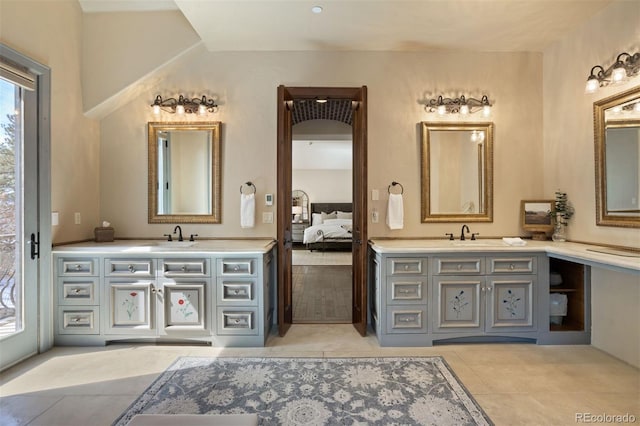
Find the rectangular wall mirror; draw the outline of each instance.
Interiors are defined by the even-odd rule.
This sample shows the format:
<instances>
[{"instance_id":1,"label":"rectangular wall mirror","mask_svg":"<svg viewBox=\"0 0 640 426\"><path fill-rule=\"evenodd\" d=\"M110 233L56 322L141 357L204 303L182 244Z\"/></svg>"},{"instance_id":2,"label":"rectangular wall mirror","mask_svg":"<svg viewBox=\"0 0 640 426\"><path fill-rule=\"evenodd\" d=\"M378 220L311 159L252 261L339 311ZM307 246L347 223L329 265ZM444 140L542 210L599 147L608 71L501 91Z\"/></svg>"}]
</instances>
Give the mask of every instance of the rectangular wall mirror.
<instances>
[{"instance_id":1,"label":"rectangular wall mirror","mask_svg":"<svg viewBox=\"0 0 640 426\"><path fill-rule=\"evenodd\" d=\"M220 223L221 200L220 187L220 122L148 122L148 161L149 168L148 185L148 203L149 223Z\"/></svg>"},{"instance_id":2,"label":"rectangular wall mirror","mask_svg":"<svg viewBox=\"0 0 640 426\"><path fill-rule=\"evenodd\" d=\"M594 103L595 157L597 226L640 227L640 86L627 91L607 98Z\"/></svg>"},{"instance_id":3,"label":"rectangular wall mirror","mask_svg":"<svg viewBox=\"0 0 640 426\"><path fill-rule=\"evenodd\" d=\"M421 222L493 222L493 216L493 123L434 123L422 122L422 141L421 168L422 174L421 207Z\"/></svg>"}]
</instances>

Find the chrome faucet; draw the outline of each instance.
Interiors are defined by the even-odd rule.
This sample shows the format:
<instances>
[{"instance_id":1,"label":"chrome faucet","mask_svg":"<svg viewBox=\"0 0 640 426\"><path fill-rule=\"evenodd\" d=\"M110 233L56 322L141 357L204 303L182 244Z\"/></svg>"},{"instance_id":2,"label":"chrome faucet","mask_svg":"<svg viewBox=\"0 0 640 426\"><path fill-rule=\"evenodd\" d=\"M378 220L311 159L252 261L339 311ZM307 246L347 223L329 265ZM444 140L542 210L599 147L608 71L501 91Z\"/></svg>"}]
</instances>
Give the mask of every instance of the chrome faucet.
<instances>
[{"instance_id":1,"label":"chrome faucet","mask_svg":"<svg viewBox=\"0 0 640 426\"><path fill-rule=\"evenodd\" d=\"M183 241L182 229L181 228L178 224L174 229L173 234L176 234L177 231L179 231L178 237L178 241Z\"/></svg>"},{"instance_id":2,"label":"chrome faucet","mask_svg":"<svg viewBox=\"0 0 640 426\"><path fill-rule=\"evenodd\" d=\"M463 225L462 226L460 240L463 241L466 239L465 236L465 227L468 234L470 231L467 225L465 224Z\"/></svg>"}]
</instances>

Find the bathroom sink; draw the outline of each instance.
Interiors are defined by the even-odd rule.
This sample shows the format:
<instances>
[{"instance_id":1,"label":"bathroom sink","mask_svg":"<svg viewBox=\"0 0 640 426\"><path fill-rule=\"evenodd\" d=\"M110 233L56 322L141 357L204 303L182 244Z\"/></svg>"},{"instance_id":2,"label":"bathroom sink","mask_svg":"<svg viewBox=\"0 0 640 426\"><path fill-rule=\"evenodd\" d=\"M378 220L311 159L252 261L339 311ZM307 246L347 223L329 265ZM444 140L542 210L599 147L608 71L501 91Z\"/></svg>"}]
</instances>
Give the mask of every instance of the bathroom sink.
<instances>
[{"instance_id":1,"label":"bathroom sink","mask_svg":"<svg viewBox=\"0 0 640 426\"><path fill-rule=\"evenodd\" d=\"M467 240L465 241L451 241L451 245L455 246L464 247L491 247L506 246L503 242L498 240L494 241L488 240Z\"/></svg>"},{"instance_id":2,"label":"bathroom sink","mask_svg":"<svg viewBox=\"0 0 640 426\"><path fill-rule=\"evenodd\" d=\"M194 241L162 241L164 242L159 242L153 243L151 244L159 247L178 248L183 248L190 247L196 244L196 242Z\"/></svg>"},{"instance_id":3,"label":"bathroom sink","mask_svg":"<svg viewBox=\"0 0 640 426\"><path fill-rule=\"evenodd\" d=\"M142 245L129 247L123 251L133 253L146 253L158 251L169 251L175 249L179 249L188 248L193 246L197 243L193 241L171 241L173 242L165 241L160 242L152 242Z\"/></svg>"}]
</instances>

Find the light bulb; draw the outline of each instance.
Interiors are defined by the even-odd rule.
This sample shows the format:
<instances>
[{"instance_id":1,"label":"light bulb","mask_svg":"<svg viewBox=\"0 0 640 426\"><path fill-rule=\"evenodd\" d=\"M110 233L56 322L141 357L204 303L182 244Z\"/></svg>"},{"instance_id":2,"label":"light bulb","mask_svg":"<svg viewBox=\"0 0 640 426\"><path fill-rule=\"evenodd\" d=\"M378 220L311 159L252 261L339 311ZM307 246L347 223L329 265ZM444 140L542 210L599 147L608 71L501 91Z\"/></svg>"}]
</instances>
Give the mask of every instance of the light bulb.
<instances>
[{"instance_id":1,"label":"light bulb","mask_svg":"<svg viewBox=\"0 0 640 426\"><path fill-rule=\"evenodd\" d=\"M587 81L585 89L585 93L594 93L598 90L599 86L599 82L597 78L593 76L591 76Z\"/></svg>"},{"instance_id":2,"label":"light bulb","mask_svg":"<svg viewBox=\"0 0 640 426\"><path fill-rule=\"evenodd\" d=\"M465 104L462 104L460 108L460 114L465 115L469 114L469 106Z\"/></svg>"},{"instance_id":3,"label":"light bulb","mask_svg":"<svg viewBox=\"0 0 640 426\"><path fill-rule=\"evenodd\" d=\"M184 114L185 114L185 110L184 106L179 104L176 108L176 113L181 115Z\"/></svg>"},{"instance_id":4,"label":"light bulb","mask_svg":"<svg viewBox=\"0 0 640 426\"><path fill-rule=\"evenodd\" d=\"M616 66L613 70L611 76L612 82L616 83L620 82L626 78L628 76L624 67L621 63L616 65Z\"/></svg>"},{"instance_id":5,"label":"light bulb","mask_svg":"<svg viewBox=\"0 0 640 426\"><path fill-rule=\"evenodd\" d=\"M615 106L611 108L611 112L614 114L620 114L622 111L622 106L618 105Z\"/></svg>"},{"instance_id":6,"label":"light bulb","mask_svg":"<svg viewBox=\"0 0 640 426\"><path fill-rule=\"evenodd\" d=\"M442 104L437 106L437 113L440 115L445 115L446 113L446 106Z\"/></svg>"},{"instance_id":7,"label":"light bulb","mask_svg":"<svg viewBox=\"0 0 640 426\"><path fill-rule=\"evenodd\" d=\"M483 116L486 117L490 116L491 112L491 106L487 105L484 105L483 108Z\"/></svg>"},{"instance_id":8,"label":"light bulb","mask_svg":"<svg viewBox=\"0 0 640 426\"><path fill-rule=\"evenodd\" d=\"M471 141L476 142L478 139L478 133L475 129L473 132L472 130L471 138L470 136Z\"/></svg>"},{"instance_id":9,"label":"light bulb","mask_svg":"<svg viewBox=\"0 0 640 426\"><path fill-rule=\"evenodd\" d=\"M205 115L207 113L207 109L205 105L201 104L198 108L198 113L201 115Z\"/></svg>"},{"instance_id":10,"label":"light bulb","mask_svg":"<svg viewBox=\"0 0 640 426\"><path fill-rule=\"evenodd\" d=\"M640 102L637 102L634 107L634 111L636 112L640 112Z\"/></svg>"},{"instance_id":11,"label":"light bulb","mask_svg":"<svg viewBox=\"0 0 640 426\"><path fill-rule=\"evenodd\" d=\"M155 115L159 115L161 111L160 105L156 104L154 105L153 106L153 112Z\"/></svg>"}]
</instances>

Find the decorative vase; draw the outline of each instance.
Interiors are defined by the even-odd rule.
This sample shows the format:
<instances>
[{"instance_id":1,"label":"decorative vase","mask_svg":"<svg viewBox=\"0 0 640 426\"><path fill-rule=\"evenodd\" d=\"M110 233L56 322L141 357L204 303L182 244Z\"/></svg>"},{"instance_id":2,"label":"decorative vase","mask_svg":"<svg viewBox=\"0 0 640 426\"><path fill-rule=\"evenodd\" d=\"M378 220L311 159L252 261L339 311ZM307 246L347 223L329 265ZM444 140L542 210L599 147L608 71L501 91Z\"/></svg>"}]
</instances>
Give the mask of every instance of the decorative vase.
<instances>
[{"instance_id":1,"label":"decorative vase","mask_svg":"<svg viewBox=\"0 0 640 426\"><path fill-rule=\"evenodd\" d=\"M557 217L555 221L554 230L553 234L552 235L552 240L556 242L562 242L566 241L566 225L561 222L562 217Z\"/></svg>"}]
</instances>

